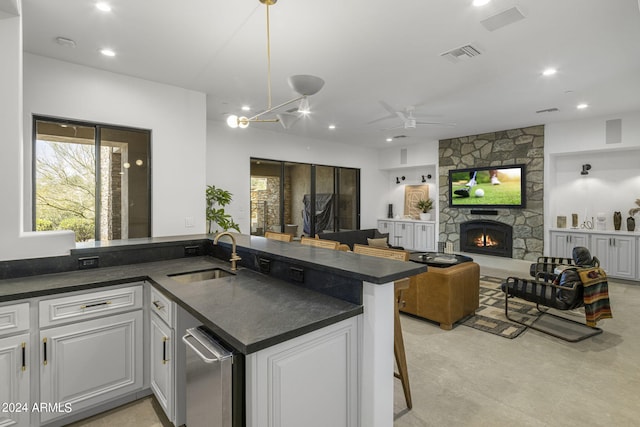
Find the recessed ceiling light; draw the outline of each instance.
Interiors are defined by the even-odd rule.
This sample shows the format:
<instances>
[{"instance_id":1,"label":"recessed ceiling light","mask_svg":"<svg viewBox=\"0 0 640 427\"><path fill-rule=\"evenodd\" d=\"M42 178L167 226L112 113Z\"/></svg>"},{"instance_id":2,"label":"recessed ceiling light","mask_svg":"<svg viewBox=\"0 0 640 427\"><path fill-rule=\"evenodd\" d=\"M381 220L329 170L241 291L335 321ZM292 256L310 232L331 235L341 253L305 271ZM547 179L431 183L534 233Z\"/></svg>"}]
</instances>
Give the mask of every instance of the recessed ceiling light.
<instances>
[{"instance_id":1,"label":"recessed ceiling light","mask_svg":"<svg viewBox=\"0 0 640 427\"><path fill-rule=\"evenodd\" d=\"M586 109L588 106L589 105L585 103L581 103L576 106L577 109Z\"/></svg>"},{"instance_id":2,"label":"recessed ceiling light","mask_svg":"<svg viewBox=\"0 0 640 427\"><path fill-rule=\"evenodd\" d=\"M548 68L544 70L542 74L545 76L549 76L553 75L557 73L557 70L554 68Z\"/></svg>"},{"instance_id":3,"label":"recessed ceiling light","mask_svg":"<svg viewBox=\"0 0 640 427\"><path fill-rule=\"evenodd\" d=\"M393 138L388 138L387 137L386 142L392 142L393 140Z\"/></svg>"},{"instance_id":4,"label":"recessed ceiling light","mask_svg":"<svg viewBox=\"0 0 640 427\"><path fill-rule=\"evenodd\" d=\"M241 107L242 111L249 111L252 109L249 106L245 105Z\"/></svg>"},{"instance_id":5,"label":"recessed ceiling light","mask_svg":"<svg viewBox=\"0 0 640 427\"><path fill-rule=\"evenodd\" d=\"M474 0L472 4L477 7L483 6L489 3L491 1L489 0Z\"/></svg>"},{"instance_id":6,"label":"recessed ceiling light","mask_svg":"<svg viewBox=\"0 0 640 427\"><path fill-rule=\"evenodd\" d=\"M114 57L116 54L112 49L104 48L100 50L100 53L105 56L112 57Z\"/></svg>"},{"instance_id":7,"label":"recessed ceiling light","mask_svg":"<svg viewBox=\"0 0 640 427\"><path fill-rule=\"evenodd\" d=\"M111 8L109 4L105 2L99 2L97 3L96 4L96 8L104 12L110 12L111 10Z\"/></svg>"},{"instance_id":8,"label":"recessed ceiling light","mask_svg":"<svg viewBox=\"0 0 640 427\"><path fill-rule=\"evenodd\" d=\"M336 128L336 126L332 124L327 127L332 130Z\"/></svg>"}]
</instances>

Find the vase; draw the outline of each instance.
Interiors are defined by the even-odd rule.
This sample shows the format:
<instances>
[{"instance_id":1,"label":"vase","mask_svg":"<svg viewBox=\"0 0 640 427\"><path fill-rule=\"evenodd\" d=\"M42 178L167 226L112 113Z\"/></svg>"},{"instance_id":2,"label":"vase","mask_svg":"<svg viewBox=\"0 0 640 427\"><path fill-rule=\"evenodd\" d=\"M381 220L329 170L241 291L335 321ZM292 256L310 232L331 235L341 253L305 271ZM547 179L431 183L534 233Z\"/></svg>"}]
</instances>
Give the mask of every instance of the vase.
<instances>
[{"instance_id":1,"label":"vase","mask_svg":"<svg viewBox=\"0 0 640 427\"><path fill-rule=\"evenodd\" d=\"M616 230L620 230L621 226L622 217L621 216L621 212L615 211L613 217L614 229Z\"/></svg>"},{"instance_id":2,"label":"vase","mask_svg":"<svg viewBox=\"0 0 640 427\"><path fill-rule=\"evenodd\" d=\"M627 218L627 230L630 231L634 231L635 229L635 219L631 216Z\"/></svg>"},{"instance_id":3,"label":"vase","mask_svg":"<svg viewBox=\"0 0 640 427\"><path fill-rule=\"evenodd\" d=\"M431 219L431 214L429 213L421 213L419 214L420 220L427 221Z\"/></svg>"}]
</instances>

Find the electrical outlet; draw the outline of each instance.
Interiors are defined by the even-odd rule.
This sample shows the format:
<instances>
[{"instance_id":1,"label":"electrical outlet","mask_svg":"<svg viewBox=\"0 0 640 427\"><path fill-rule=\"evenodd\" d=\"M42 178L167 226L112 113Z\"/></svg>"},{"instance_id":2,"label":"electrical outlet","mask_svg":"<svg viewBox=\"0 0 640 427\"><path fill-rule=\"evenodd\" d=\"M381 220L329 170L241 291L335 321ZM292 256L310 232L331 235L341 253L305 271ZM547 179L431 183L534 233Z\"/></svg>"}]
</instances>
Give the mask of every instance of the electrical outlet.
<instances>
[{"instance_id":1,"label":"electrical outlet","mask_svg":"<svg viewBox=\"0 0 640 427\"><path fill-rule=\"evenodd\" d=\"M261 273L265 273L266 274L270 272L270 265L271 261L267 259L263 258L259 258L259 268Z\"/></svg>"},{"instance_id":2,"label":"electrical outlet","mask_svg":"<svg viewBox=\"0 0 640 427\"><path fill-rule=\"evenodd\" d=\"M199 256L200 254L200 247L198 246L185 246L184 249L184 255L185 257L194 256Z\"/></svg>"},{"instance_id":3,"label":"electrical outlet","mask_svg":"<svg viewBox=\"0 0 640 427\"><path fill-rule=\"evenodd\" d=\"M78 258L79 265L79 269L86 269L95 268L99 267L99 257L97 256L94 256L90 257L86 257Z\"/></svg>"},{"instance_id":4,"label":"electrical outlet","mask_svg":"<svg viewBox=\"0 0 640 427\"><path fill-rule=\"evenodd\" d=\"M294 281L297 282L303 283L304 281L304 271L302 268L290 267L289 272L289 278Z\"/></svg>"},{"instance_id":5,"label":"electrical outlet","mask_svg":"<svg viewBox=\"0 0 640 427\"><path fill-rule=\"evenodd\" d=\"M193 217L188 216L190 217L185 217L185 226L186 228L190 228L194 227L194 222Z\"/></svg>"}]
</instances>

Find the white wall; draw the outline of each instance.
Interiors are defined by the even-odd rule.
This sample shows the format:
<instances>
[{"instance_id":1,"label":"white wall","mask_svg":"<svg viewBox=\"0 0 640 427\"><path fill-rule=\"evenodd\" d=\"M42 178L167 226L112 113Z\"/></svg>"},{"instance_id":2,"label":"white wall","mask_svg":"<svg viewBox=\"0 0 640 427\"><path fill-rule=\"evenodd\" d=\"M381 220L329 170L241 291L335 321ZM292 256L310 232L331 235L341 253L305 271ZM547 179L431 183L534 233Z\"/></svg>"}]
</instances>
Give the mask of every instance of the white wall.
<instances>
[{"instance_id":1,"label":"white wall","mask_svg":"<svg viewBox=\"0 0 640 427\"><path fill-rule=\"evenodd\" d=\"M0 158L0 192L2 207L0 211L0 260L64 254L74 245L74 234L69 232L31 233L23 233L21 205L23 207L22 194L22 124L22 23L19 15L21 3L3 1L0 5L2 9L0 15L0 56L2 63L0 67L0 121L2 154Z\"/></svg>"},{"instance_id":2,"label":"white wall","mask_svg":"<svg viewBox=\"0 0 640 427\"><path fill-rule=\"evenodd\" d=\"M378 170L376 150L301 137L249 127L248 129L231 129L225 123L209 121L207 132L207 183L224 189L233 193L233 201L226 209L240 226L242 233L249 233L250 221L249 209L250 203L250 157L277 160L356 168L361 169L361 228L372 228L377 226L376 218L386 216L387 196L386 174Z\"/></svg>"},{"instance_id":3,"label":"white wall","mask_svg":"<svg viewBox=\"0 0 640 427\"><path fill-rule=\"evenodd\" d=\"M32 114L148 129L152 131L151 153L152 181L152 236L166 236L205 233L205 208L206 96L202 93L29 54L24 55L24 131L27 136L31 136ZM27 203L25 221L30 218L31 142L29 137L25 139L25 180L28 184L25 189ZM194 227L186 227L186 218L192 218Z\"/></svg>"},{"instance_id":4,"label":"white wall","mask_svg":"<svg viewBox=\"0 0 640 427\"><path fill-rule=\"evenodd\" d=\"M557 215L567 216L567 227L571 226L571 214L577 212L580 224L586 219L590 220L599 213L603 213L606 219L606 230L613 230L613 211L620 211L625 219L636 199L640 197L640 112L628 112L622 114L568 122L552 123L545 126L545 231L556 226ZM606 120L622 119L622 142L615 144L606 144L605 134ZM592 168L586 176L580 174L583 164L591 164ZM549 253L549 239L545 238L545 253Z\"/></svg>"}]
</instances>

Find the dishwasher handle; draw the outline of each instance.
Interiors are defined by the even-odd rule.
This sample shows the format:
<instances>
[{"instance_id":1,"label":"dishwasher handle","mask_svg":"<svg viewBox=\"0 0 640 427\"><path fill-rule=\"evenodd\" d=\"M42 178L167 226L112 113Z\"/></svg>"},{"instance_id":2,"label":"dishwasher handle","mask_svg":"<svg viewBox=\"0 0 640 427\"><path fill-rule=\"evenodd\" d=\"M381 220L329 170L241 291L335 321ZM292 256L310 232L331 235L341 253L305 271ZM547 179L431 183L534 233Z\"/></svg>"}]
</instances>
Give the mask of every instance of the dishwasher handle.
<instances>
[{"instance_id":1,"label":"dishwasher handle","mask_svg":"<svg viewBox=\"0 0 640 427\"><path fill-rule=\"evenodd\" d=\"M233 356L232 353L225 350L216 345L195 328L191 329L187 329L186 333L182 338L183 342L197 354L204 362L209 364L223 361ZM214 358L208 357L188 340L192 338L208 351Z\"/></svg>"}]
</instances>

